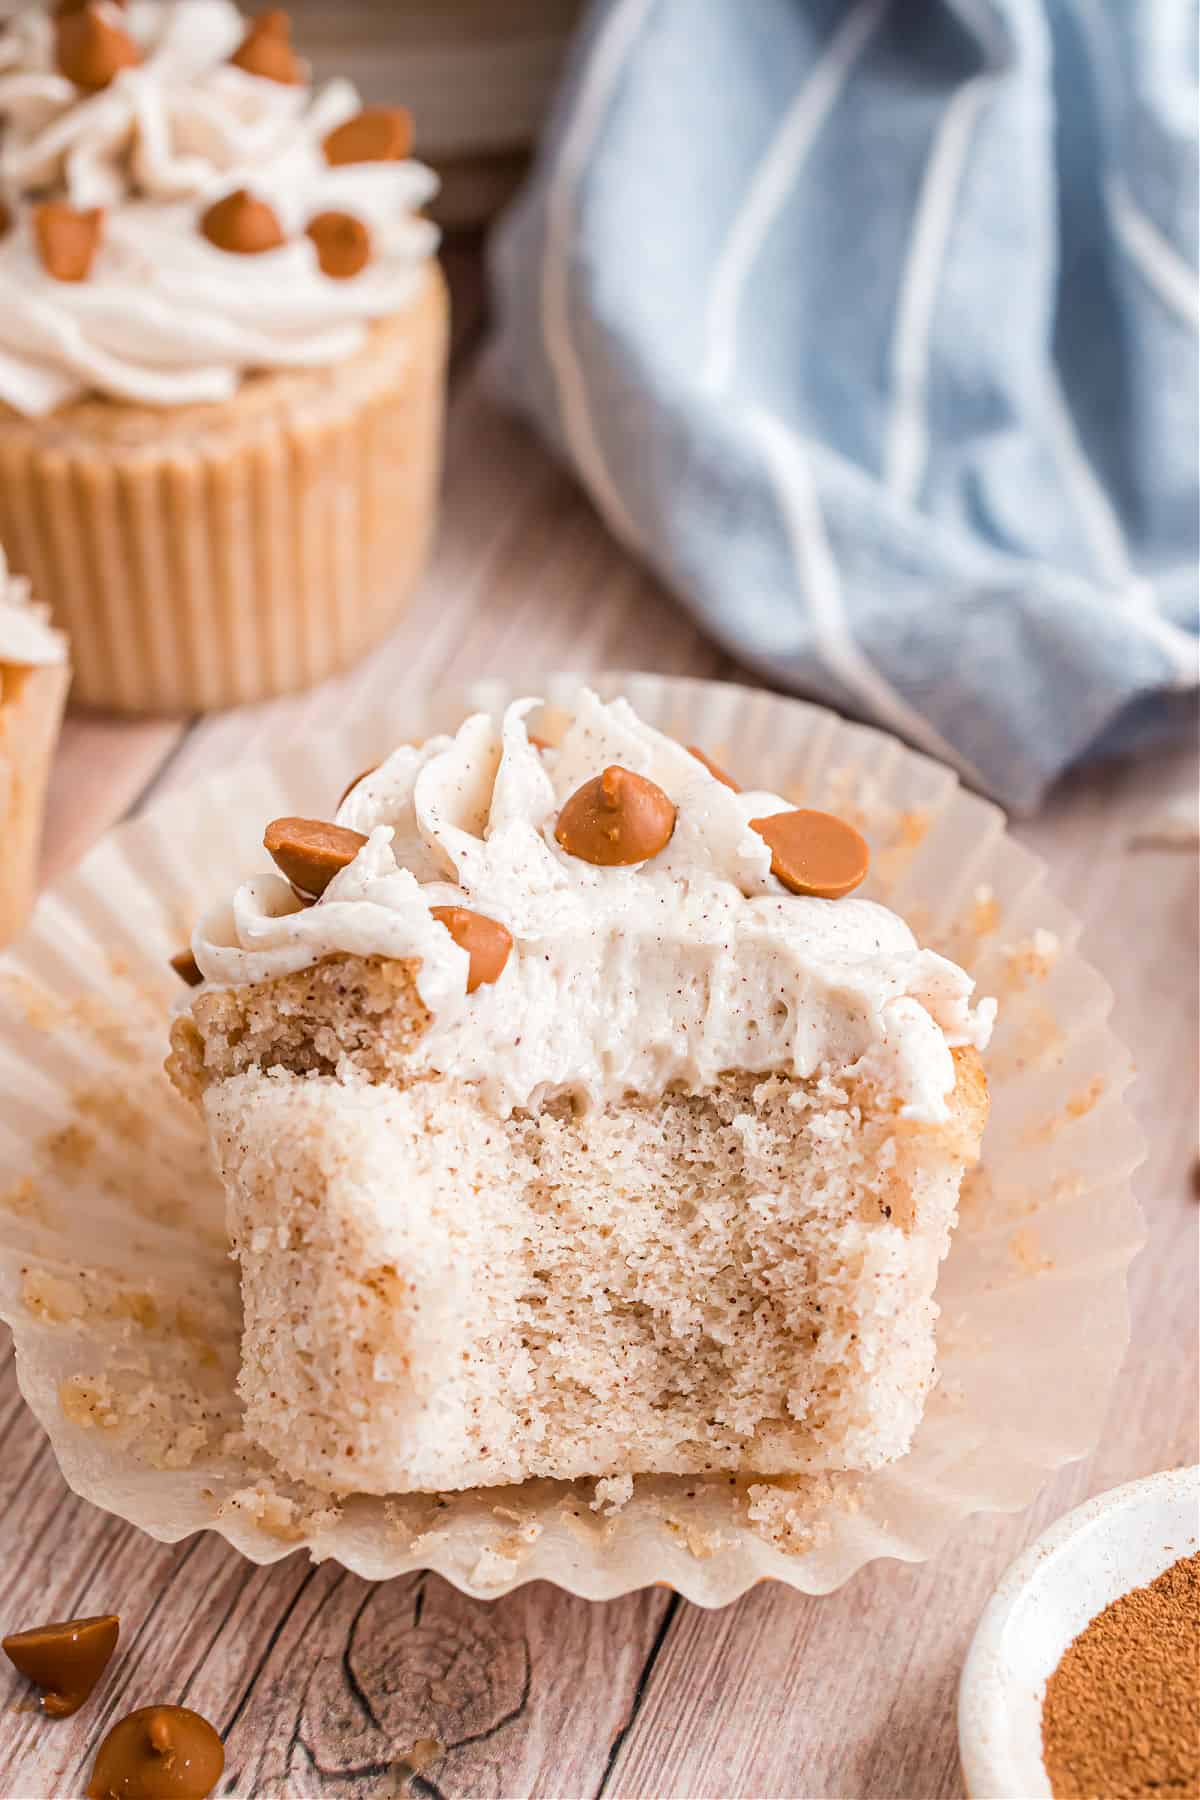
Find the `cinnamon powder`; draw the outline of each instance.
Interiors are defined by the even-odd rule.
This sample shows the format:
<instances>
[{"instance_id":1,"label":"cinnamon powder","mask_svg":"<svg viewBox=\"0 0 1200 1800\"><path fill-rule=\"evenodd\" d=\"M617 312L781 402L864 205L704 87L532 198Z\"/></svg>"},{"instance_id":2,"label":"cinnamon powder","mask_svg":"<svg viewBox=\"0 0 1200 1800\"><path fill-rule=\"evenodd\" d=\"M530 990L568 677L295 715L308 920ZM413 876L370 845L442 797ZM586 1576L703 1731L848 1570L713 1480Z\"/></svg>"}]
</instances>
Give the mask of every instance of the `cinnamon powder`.
<instances>
[{"instance_id":1,"label":"cinnamon powder","mask_svg":"<svg viewBox=\"0 0 1200 1800\"><path fill-rule=\"evenodd\" d=\"M1177 1561L1152 1583L1119 1598L1098 1615L1067 1649L1047 1685L1042 1718L1043 1755L1055 1800L1138 1800L1147 1796L1200 1796L1200 1553Z\"/></svg>"}]
</instances>

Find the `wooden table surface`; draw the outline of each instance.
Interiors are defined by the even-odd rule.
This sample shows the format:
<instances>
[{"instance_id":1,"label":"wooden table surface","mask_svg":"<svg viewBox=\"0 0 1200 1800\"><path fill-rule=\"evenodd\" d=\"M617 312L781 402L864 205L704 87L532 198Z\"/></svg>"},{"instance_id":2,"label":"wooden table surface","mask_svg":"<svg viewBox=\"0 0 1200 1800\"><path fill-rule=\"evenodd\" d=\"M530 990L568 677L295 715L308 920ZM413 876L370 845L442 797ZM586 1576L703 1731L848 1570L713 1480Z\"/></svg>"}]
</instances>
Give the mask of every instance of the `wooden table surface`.
<instances>
[{"instance_id":1,"label":"wooden table surface","mask_svg":"<svg viewBox=\"0 0 1200 1800\"><path fill-rule=\"evenodd\" d=\"M81 1794L98 1738L120 1712L155 1700L189 1704L213 1719L227 1740L222 1795L359 1796L904 1796L919 1800L962 1793L954 1728L955 1685L974 1624L1001 1570L1048 1522L1092 1493L1155 1470L1196 1460L1197 1199L1196 857L1130 846L1140 820L1194 775L1194 755L1184 752L1072 778L1017 836L1050 862L1055 890L1084 920L1083 948L1116 989L1116 1024L1139 1066L1132 1097L1149 1143L1138 1184L1150 1237L1132 1275L1134 1338L1096 1454L1060 1473L1026 1515L972 1519L928 1566L876 1562L826 1599L763 1585L723 1612L706 1613L657 1588L597 1606L536 1583L490 1604L467 1600L436 1577L410 1576L377 1587L298 1554L269 1569L253 1568L213 1535L165 1548L72 1496L17 1392L10 1349L0 1352L0 1629L112 1609L123 1614L122 1648L88 1707L70 1722L43 1723L7 1663L0 1672L0 1793L12 1799ZM53 785L45 851L47 879L69 867L107 827L161 793L369 697L408 693L485 674L623 666L715 677L740 674L608 537L583 498L522 430L492 408L476 365L482 311L476 258L468 246L448 253L458 312L441 542L419 598L389 643L365 667L311 695L209 719L126 723L77 716L67 722ZM422 1739L443 1747L421 1774L403 1760Z\"/></svg>"}]
</instances>

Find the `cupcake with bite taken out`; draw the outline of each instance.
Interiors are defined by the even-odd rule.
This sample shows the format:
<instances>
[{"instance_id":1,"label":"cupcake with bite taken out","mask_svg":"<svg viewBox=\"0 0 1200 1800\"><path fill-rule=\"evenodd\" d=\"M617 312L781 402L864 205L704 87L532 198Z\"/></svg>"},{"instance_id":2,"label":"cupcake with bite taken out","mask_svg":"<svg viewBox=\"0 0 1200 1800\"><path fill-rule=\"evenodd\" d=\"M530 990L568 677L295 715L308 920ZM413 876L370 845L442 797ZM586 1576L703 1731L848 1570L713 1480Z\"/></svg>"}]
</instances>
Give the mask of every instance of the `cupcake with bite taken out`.
<instances>
[{"instance_id":1,"label":"cupcake with bite taken out","mask_svg":"<svg viewBox=\"0 0 1200 1800\"><path fill-rule=\"evenodd\" d=\"M46 785L70 675L65 638L48 624L43 607L32 604L27 581L9 574L0 546L0 829L5 851L0 863L0 945L9 941L25 922L34 890Z\"/></svg>"},{"instance_id":2,"label":"cupcake with bite taken out","mask_svg":"<svg viewBox=\"0 0 1200 1800\"><path fill-rule=\"evenodd\" d=\"M0 541L72 640L77 697L86 704L135 711L214 708L312 684L361 655L391 627L418 575L431 529L439 461L447 310L432 224L421 216L436 179L410 156L410 120L401 108L364 109L346 81L313 91L281 10L246 18L227 0L66 0L19 11L0 32Z\"/></svg>"}]
</instances>

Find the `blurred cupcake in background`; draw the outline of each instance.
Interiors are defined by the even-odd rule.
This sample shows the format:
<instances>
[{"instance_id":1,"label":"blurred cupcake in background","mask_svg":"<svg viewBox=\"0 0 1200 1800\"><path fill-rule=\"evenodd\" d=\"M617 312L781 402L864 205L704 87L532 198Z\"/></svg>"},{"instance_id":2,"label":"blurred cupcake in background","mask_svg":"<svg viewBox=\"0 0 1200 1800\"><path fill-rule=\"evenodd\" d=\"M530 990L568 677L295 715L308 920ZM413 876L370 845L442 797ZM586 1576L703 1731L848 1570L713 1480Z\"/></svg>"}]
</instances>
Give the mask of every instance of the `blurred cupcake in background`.
<instances>
[{"instance_id":1,"label":"blurred cupcake in background","mask_svg":"<svg viewBox=\"0 0 1200 1800\"><path fill-rule=\"evenodd\" d=\"M31 603L28 582L10 574L0 546L0 831L5 849L0 862L0 945L15 937L28 912L34 891L46 785L70 677L66 638L48 624L45 608Z\"/></svg>"},{"instance_id":2,"label":"blurred cupcake in background","mask_svg":"<svg viewBox=\"0 0 1200 1800\"><path fill-rule=\"evenodd\" d=\"M246 19L229 0L66 0L19 10L0 34L0 540L71 639L78 700L138 712L217 707L311 684L360 656L391 627L419 573L432 524L440 449L447 315L434 226L420 215L437 182L410 154L410 118L401 108L362 108L352 85L335 80L314 94L281 10Z\"/></svg>"}]
</instances>

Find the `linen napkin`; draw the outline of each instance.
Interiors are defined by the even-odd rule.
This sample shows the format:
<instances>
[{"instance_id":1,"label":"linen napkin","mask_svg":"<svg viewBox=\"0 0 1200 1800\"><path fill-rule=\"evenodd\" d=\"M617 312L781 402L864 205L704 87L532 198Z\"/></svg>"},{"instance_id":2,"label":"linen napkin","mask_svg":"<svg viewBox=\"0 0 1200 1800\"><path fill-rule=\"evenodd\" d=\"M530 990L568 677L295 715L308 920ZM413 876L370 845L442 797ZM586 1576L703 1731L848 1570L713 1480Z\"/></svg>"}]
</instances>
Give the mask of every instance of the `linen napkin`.
<instances>
[{"instance_id":1,"label":"linen napkin","mask_svg":"<svg viewBox=\"0 0 1200 1800\"><path fill-rule=\"evenodd\" d=\"M489 364L494 383L572 466L614 533L651 565L729 652L774 684L804 692L896 731L1018 810L1034 808L1052 779L1080 758L1163 740L1193 714L1197 674L1197 13L1186 0L605 0L587 13L529 183L493 234L490 258L498 321Z\"/></svg>"}]
</instances>

